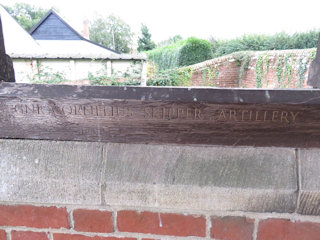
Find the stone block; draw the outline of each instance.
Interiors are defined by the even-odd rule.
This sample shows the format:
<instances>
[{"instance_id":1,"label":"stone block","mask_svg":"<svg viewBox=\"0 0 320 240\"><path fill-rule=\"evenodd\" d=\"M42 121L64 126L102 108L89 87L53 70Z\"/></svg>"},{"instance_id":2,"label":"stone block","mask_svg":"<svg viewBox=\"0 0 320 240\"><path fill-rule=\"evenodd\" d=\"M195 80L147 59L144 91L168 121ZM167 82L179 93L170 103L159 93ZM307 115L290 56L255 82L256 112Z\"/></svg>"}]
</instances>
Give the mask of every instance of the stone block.
<instances>
[{"instance_id":1,"label":"stone block","mask_svg":"<svg viewBox=\"0 0 320 240\"><path fill-rule=\"evenodd\" d=\"M219 210L239 210L262 211L293 212L295 208L297 195L296 196L297 185L295 155L294 149L272 148L226 147L181 146L155 145L109 144L105 152L106 164L106 169L105 173L106 189L105 199L107 204L131 206L145 206L156 207Z\"/></svg>"},{"instance_id":2,"label":"stone block","mask_svg":"<svg viewBox=\"0 0 320 240\"><path fill-rule=\"evenodd\" d=\"M85 203L99 204L101 199L100 194L101 189L100 184L101 172L103 168L102 156L103 146L98 143L42 141L20 140L0 140L0 172L1 170L0 179L1 184L0 189L0 201L6 201L29 202L54 203L72 204Z\"/></svg>"},{"instance_id":3,"label":"stone block","mask_svg":"<svg viewBox=\"0 0 320 240\"><path fill-rule=\"evenodd\" d=\"M299 154L300 172L301 173L300 180L301 184L300 188L300 194L297 212L301 214L314 215L320 215L320 155L320 149L305 149L299 150Z\"/></svg>"}]
</instances>

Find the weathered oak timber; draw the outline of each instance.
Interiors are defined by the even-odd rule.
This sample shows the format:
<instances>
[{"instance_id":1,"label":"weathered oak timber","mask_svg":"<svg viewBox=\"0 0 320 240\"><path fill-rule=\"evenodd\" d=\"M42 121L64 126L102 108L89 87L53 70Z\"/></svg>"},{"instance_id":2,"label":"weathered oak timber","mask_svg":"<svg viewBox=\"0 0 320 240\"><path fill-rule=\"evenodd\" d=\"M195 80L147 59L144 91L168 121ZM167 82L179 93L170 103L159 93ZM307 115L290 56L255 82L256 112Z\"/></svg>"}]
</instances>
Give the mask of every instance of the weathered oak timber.
<instances>
[{"instance_id":1,"label":"weathered oak timber","mask_svg":"<svg viewBox=\"0 0 320 240\"><path fill-rule=\"evenodd\" d=\"M11 59L6 53L5 50L4 40L2 28L1 15L0 17L0 81L13 82L15 82L15 78L12 60Z\"/></svg>"},{"instance_id":2,"label":"weathered oak timber","mask_svg":"<svg viewBox=\"0 0 320 240\"><path fill-rule=\"evenodd\" d=\"M0 85L0 138L42 139L134 143L165 143L182 144L271 146L300 147L320 147L320 90L313 89L307 90L227 89L197 88L127 87L52 85L43 85L4 83Z\"/></svg>"},{"instance_id":3,"label":"weathered oak timber","mask_svg":"<svg viewBox=\"0 0 320 240\"><path fill-rule=\"evenodd\" d=\"M311 63L309 68L307 84L315 88L320 88L320 33L319 35L317 47L317 50L315 58Z\"/></svg>"}]
</instances>

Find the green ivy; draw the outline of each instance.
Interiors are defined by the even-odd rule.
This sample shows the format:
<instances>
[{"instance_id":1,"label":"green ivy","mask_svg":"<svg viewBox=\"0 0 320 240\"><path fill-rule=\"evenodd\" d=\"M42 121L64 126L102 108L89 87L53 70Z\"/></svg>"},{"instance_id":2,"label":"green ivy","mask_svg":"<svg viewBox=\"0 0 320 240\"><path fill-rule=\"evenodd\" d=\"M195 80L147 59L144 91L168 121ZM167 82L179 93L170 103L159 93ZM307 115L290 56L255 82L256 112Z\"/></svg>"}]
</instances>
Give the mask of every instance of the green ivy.
<instances>
[{"instance_id":1,"label":"green ivy","mask_svg":"<svg viewBox=\"0 0 320 240\"><path fill-rule=\"evenodd\" d=\"M282 85L284 86L282 87L289 87L291 83L292 76L293 70L293 58L291 54L286 54L284 60L284 78L287 78L287 86Z\"/></svg>"},{"instance_id":2,"label":"green ivy","mask_svg":"<svg viewBox=\"0 0 320 240\"><path fill-rule=\"evenodd\" d=\"M305 73L307 69L308 62L306 60L304 63L303 58L299 58L298 63L298 78L297 87L301 88L302 86L303 88L303 83L305 79Z\"/></svg>"},{"instance_id":3,"label":"green ivy","mask_svg":"<svg viewBox=\"0 0 320 240\"><path fill-rule=\"evenodd\" d=\"M313 49L311 52L310 59L311 62L314 58L315 59L317 49Z\"/></svg>"},{"instance_id":4,"label":"green ivy","mask_svg":"<svg viewBox=\"0 0 320 240\"><path fill-rule=\"evenodd\" d=\"M265 83L266 87L268 85L268 81L267 76L269 69L269 55L268 53L264 55L262 60L263 70L263 75L265 79Z\"/></svg>"},{"instance_id":5,"label":"green ivy","mask_svg":"<svg viewBox=\"0 0 320 240\"><path fill-rule=\"evenodd\" d=\"M282 74L283 72L283 68L284 60L282 56L278 56L276 63L276 71L277 79L279 87L281 87L283 82Z\"/></svg>"},{"instance_id":6,"label":"green ivy","mask_svg":"<svg viewBox=\"0 0 320 240\"><path fill-rule=\"evenodd\" d=\"M102 85L123 86L130 86L141 85L141 69L137 69L140 67L139 66L138 62L134 61L126 70L125 72L119 72L121 71L115 72L113 70L111 76L108 76L107 71L107 69L102 69L94 73L90 72L88 74L88 81L89 79L91 85Z\"/></svg>"},{"instance_id":7,"label":"green ivy","mask_svg":"<svg viewBox=\"0 0 320 240\"><path fill-rule=\"evenodd\" d=\"M250 52L238 52L233 54L234 60L235 58L236 65L240 67L239 72L239 81L241 81L245 72L248 70L250 62L251 62L252 57L252 53Z\"/></svg>"},{"instance_id":8,"label":"green ivy","mask_svg":"<svg viewBox=\"0 0 320 240\"><path fill-rule=\"evenodd\" d=\"M202 70L202 86L214 86L216 85L214 81L215 80L219 77L219 72L216 66L213 66L209 67L209 66Z\"/></svg>"},{"instance_id":9,"label":"green ivy","mask_svg":"<svg viewBox=\"0 0 320 240\"><path fill-rule=\"evenodd\" d=\"M58 71L57 72L53 71L53 69L47 66L43 66L40 62L38 65L38 73L35 74L31 76L29 76L29 79L31 83L48 84L61 84L67 81L63 73Z\"/></svg>"},{"instance_id":10,"label":"green ivy","mask_svg":"<svg viewBox=\"0 0 320 240\"><path fill-rule=\"evenodd\" d=\"M193 70L188 67L184 67L186 68L177 68L161 71L156 72L153 76L151 76L147 82L148 87L149 86L190 86L191 84L191 79L193 74Z\"/></svg>"},{"instance_id":11,"label":"green ivy","mask_svg":"<svg viewBox=\"0 0 320 240\"><path fill-rule=\"evenodd\" d=\"M202 70L202 85L206 85L207 79L207 68L206 68Z\"/></svg>"},{"instance_id":12,"label":"green ivy","mask_svg":"<svg viewBox=\"0 0 320 240\"><path fill-rule=\"evenodd\" d=\"M262 86L263 70L263 56L261 55L259 55L256 62L255 69L256 86L257 88L261 88Z\"/></svg>"},{"instance_id":13,"label":"green ivy","mask_svg":"<svg viewBox=\"0 0 320 240\"><path fill-rule=\"evenodd\" d=\"M209 80L214 80L218 78L219 76L219 72L216 66L212 66L214 67L208 67L208 74Z\"/></svg>"}]
</instances>

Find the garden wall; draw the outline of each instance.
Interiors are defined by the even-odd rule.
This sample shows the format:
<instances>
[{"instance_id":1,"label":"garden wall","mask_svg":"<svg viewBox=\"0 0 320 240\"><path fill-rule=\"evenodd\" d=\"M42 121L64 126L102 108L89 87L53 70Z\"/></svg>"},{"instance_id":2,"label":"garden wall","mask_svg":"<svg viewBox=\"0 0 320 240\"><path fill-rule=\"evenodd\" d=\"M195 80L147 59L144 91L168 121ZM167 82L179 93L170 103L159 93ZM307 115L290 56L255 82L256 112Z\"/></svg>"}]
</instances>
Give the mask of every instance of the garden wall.
<instances>
[{"instance_id":1,"label":"garden wall","mask_svg":"<svg viewBox=\"0 0 320 240\"><path fill-rule=\"evenodd\" d=\"M8 240L161 240L210 240L318 240L320 235L319 181L319 149L310 149L235 147L220 147L118 144L89 143L23 140L1 140L0 164L1 168L0 209L0 240Z\"/></svg>"},{"instance_id":2,"label":"garden wall","mask_svg":"<svg viewBox=\"0 0 320 240\"><path fill-rule=\"evenodd\" d=\"M216 89L210 88L83 86L0 83L0 240L319 240L320 232L320 108L319 89L280 90Z\"/></svg>"},{"instance_id":3,"label":"garden wall","mask_svg":"<svg viewBox=\"0 0 320 240\"><path fill-rule=\"evenodd\" d=\"M210 60L190 66L190 68L194 71L191 79L192 85L197 86L231 87L258 88L296 88L307 87L306 82L308 72L308 68L315 55L316 49L304 49L302 50L290 50L272 51L250 52L239 52Z\"/></svg>"},{"instance_id":4,"label":"garden wall","mask_svg":"<svg viewBox=\"0 0 320 240\"><path fill-rule=\"evenodd\" d=\"M51 83L56 84L60 83L77 84L89 84L90 80L96 80L101 78L120 81L124 81L130 79L145 83L146 79L146 63L144 59L103 59L75 58L74 59L61 57L63 58L33 58L29 59L25 58L13 58L13 63L15 71L16 82L21 83Z\"/></svg>"}]
</instances>

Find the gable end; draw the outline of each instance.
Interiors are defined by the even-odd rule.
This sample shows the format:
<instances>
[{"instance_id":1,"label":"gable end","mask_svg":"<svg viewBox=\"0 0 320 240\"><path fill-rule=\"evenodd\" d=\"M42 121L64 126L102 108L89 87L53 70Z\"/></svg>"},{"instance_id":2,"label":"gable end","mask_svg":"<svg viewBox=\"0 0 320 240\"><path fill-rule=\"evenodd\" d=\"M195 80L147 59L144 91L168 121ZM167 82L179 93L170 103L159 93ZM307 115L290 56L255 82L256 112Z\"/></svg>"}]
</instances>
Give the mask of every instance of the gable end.
<instances>
[{"instance_id":1,"label":"gable end","mask_svg":"<svg viewBox=\"0 0 320 240\"><path fill-rule=\"evenodd\" d=\"M41 21L39 25L38 25L32 30L30 32L32 36L35 40L82 40L81 36L76 32L66 23L52 11Z\"/></svg>"}]
</instances>

